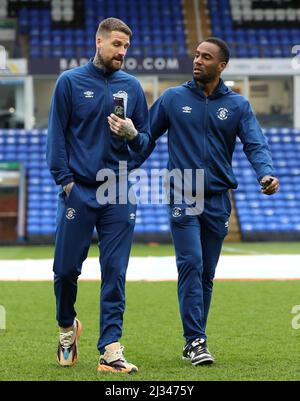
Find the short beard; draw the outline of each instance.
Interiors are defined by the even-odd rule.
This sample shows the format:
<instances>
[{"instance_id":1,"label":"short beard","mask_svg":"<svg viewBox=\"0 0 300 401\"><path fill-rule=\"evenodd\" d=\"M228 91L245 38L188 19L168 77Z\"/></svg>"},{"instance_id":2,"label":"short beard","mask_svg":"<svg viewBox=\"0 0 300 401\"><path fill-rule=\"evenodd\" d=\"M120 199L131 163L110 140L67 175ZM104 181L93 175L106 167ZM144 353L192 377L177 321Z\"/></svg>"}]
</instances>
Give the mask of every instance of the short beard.
<instances>
[{"instance_id":1,"label":"short beard","mask_svg":"<svg viewBox=\"0 0 300 401\"><path fill-rule=\"evenodd\" d=\"M201 86L205 86L211 82L214 81L215 77L216 76L208 75L204 76L200 78L194 75L195 76L193 76L196 82Z\"/></svg>"},{"instance_id":2,"label":"short beard","mask_svg":"<svg viewBox=\"0 0 300 401\"><path fill-rule=\"evenodd\" d=\"M111 72L119 70L121 68L116 68L112 67L112 63L105 62L100 53L98 49L97 48L96 53L93 62L94 65L98 68L102 69L107 72Z\"/></svg>"}]
</instances>

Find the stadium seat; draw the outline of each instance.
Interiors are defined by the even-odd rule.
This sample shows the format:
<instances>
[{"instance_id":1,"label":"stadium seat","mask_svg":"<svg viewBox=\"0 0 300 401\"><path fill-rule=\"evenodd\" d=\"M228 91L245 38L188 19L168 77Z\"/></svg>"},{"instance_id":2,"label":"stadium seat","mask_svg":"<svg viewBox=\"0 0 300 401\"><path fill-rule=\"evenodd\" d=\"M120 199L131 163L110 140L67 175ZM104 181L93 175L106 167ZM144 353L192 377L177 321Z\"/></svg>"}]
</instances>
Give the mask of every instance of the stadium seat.
<instances>
[{"instance_id":1,"label":"stadium seat","mask_svg":"<svg viewBox=\"0 0 300 401\"><path fill-rule=\"evenodd\" d=\"M88 57L94 54L94 37L99 21L110 15L123 19L133 28L137 43L149 44L150 50L143 46L135 51L134 55L156 55L167 56L186 55L184 19L180 0L172 0L172 2L158 2L154 0L148 0L144 6L140 7L141 3L134 0L119 1L117 6L109 0L104 0L100 2L89 2L85 1L84 20L80 27L72 28L72 22L75 11L73 7L74 2L71 0L64 3L54 0L51 9L39 8L33 9L24 7L17 12L19 31L29 36L29 56L33 58ZM155 40L165 43L176 43L181 46L166 47L155 51ZM225 25L231 27L231 21L226 14ZM172 38L165 35L174 35L178 35ZM89 51L93 45L93 52ZM60 27L59 23L64 23Z\"/></svg>"},{"instance_id":2,"label":"stadium seat","mask_svg":"<svg viewBox=\"0 0 300 401\"><path fill-rule=\"evenodd\" d=\"M300 231L300 161L298 156L300 148L300 131L293 129L269 129L265 131L272 152L276 171L281 182L281 190L272 198L261 196L259 187L256 178L242 149L242 144L238 141L233 158L234 169L239 185L238 189L234 191L234 196L242 233L279 231L277 232L287 232ZM47 136L47 130L20 131L8 130L0 130L0 160L20 160L26 164L28 185L27 194L28 198L27 207L27 230L30 235L53 235L55 230L56 205L59 188L55 185L47 167L44 154L39 150L44 147ZM138 209L136 227L136 233L165 232L169 230L167 213L164 205L139 204ZM167 135L160 137L155 150L143 166L150 173L150 168L162 168L166 166L167 157ZM295 144L299 144L299 149L295 149Z\"/></svg>"},{"instance_id":3,"label":"stadium seat","mask_svg":"<svg viewBox=\"0 0 300 401\"><path fill-rule=\"evenodd\" d=\"M293 232L298 230L300 213L299 208L300 203L297 199L300 186L300 160L297 152L294 148L294 144L299 136L299 130L289 129L271 129L264 131L270 145L274 161L275 169L281 183L280 191L275 196L268 198L261 196L256 178L251 169L247 167L248 162L242 150L241 144L237 145L234 155L234 161L239 168L234 168L237 179L240 183L238 189L234 192L234 196L241 227L242 233L257 232L268 232L272 231L281 232Z\"/></svg>"},{"instance_id":4,"label":"stadium seat","mask_svg":"<svg viewBox=\"0 0 300 401\"><path fill-rule=\"evenodd\" d=\"M240 0L236 2L233 1L229 2L221 0L217 0L208 2L211 26L213 31L213 36L224 37L229 43L233 43L231 39L233 35L237 39L232 50L232 56L237 57L291 57L291 52L288 45L291 43L299 43L300 37L300 10L296 9L262 7L263 2L257 2L257 6L252 9L250 0L244 3ZM247 43L247 47L242 45ZM242 31L243 35L239 35Z\"/></svg>"}]
</instances>

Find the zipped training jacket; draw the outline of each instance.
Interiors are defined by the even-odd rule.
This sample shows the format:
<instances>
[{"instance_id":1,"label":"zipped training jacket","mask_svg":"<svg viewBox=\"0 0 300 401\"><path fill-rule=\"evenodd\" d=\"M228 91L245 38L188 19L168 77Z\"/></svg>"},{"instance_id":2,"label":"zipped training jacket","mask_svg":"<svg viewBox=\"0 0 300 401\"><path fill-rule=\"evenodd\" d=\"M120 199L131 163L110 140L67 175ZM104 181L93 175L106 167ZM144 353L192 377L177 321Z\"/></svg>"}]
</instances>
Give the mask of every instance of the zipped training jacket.
<instances>
[{"instance_id":1,"label":"zipped training jacket","mask_svg":"<svg viewBox=\"0 0 300 401\"><path fill-rule=\"evenodd\" d=\"M87 64L64 72L57 81L52 97L49 116L47 148L47 160L49 168L57 184L65 185L72 181L95 185L97 172L101 169L108 168L114 170L118 175L119 161L127 161L129 170L140 166L144 159L141 154L149 142L150 135L149 130L148 109L144 94L139 81L132 76L121 70L109 74L93 65L92 58ZM113 95L121 91L127 98L126 117L131 118L139 134L131 141L119 138L110 131L107 117L113 112Z\"/></svg>"},{"instance_id":2,"label":"zipped training jacket","mask_svg":"<svg viewBox=\"0 0 300 401\"><path fill-rule=\"evenodd\" d=\"M150 124L152 143L168 130L168 145L169 153L168 170L179 169L183 172L184 169L204 169L204 189L206 194L224 192L231 188L237 188L237 182L232 169L232 157L238 135L243 145L243 150L254 169L259 182L266 175L273 175L273 167L271 154L265 137L248 101L242 96L234 92L220 79L219 84L214 93L207 97L193 80L180 86L167 89L157 100L150 109Z\"/></svg>"}]
</instances>

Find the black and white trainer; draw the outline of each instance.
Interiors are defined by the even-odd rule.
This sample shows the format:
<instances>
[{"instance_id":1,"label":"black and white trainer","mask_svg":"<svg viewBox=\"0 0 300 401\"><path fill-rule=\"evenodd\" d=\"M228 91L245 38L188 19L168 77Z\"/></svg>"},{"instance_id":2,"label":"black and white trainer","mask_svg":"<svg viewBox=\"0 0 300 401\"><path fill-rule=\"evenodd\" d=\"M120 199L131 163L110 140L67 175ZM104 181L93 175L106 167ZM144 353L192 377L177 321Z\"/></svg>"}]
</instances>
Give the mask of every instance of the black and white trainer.
<instances>
[{"instance_id":1,"label":"black and white trainer","mask_svg":"<svg viewBox=\"0 0 300 401\"><path fill-rule=\"evenodd\" d=\"M191 361L192 365L196 366L201 365L206 365L214 363L214 359L207 347L206 340L204 339L198 338L185 345L183 349L183 354L182 359L186 360Z\"/></svg>"}]
</instances>

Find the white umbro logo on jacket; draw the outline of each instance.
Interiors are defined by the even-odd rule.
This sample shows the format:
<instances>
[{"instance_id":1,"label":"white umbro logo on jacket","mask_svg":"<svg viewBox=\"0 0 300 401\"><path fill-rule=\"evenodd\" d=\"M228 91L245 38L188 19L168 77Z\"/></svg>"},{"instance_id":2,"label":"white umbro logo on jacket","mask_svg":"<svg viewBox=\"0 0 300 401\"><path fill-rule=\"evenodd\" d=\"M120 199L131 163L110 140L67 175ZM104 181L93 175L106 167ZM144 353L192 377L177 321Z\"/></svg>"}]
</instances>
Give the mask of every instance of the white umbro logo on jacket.
<instances>
[{"instance_id":1,"label":"white umbro logo on jacket","mask_svg":"<svg viewBox=\"0 0 300 401\"><path fill-rule=\"evenodd\" d=\"M94 92L92 91L88 91L90 90L84 92L85 99L86 98L93 98L94 96Z\"/></svg>"},{"instance_id":2,"label":"white umbro logo on jacket","mask_svg":"<svg viewBox=\"0 0 300 401\"><path fill-rule=\"evenodd\" d=\"M191 113L192 109L192 108L188 106L184 106L183 108L182 106L182 112L185 113Z\"/></svg>"}]
</instances>

